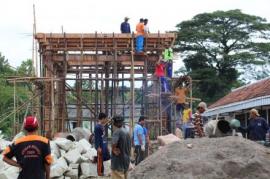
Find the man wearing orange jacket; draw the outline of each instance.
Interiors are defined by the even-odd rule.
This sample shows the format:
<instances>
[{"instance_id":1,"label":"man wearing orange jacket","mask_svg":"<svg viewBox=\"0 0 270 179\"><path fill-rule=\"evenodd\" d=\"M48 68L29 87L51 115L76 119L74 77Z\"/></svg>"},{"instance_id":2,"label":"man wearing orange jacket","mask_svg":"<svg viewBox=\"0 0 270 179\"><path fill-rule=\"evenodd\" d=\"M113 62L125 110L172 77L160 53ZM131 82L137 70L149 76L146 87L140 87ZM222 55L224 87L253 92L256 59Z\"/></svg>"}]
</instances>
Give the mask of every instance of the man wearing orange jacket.
<instances>
[{"instance_id":1,"label":"man wearing orange jacket","mask_svg":"<svg viewBox=\"0 0 270 179\"><path fill-rule=\"evenodd\" d=\"M50 166L52 162L51 152L50 147L49 140L41 136L37 135L38 123L36 116L29 116L24 119L24 129L27 133L27 135L18 139L12 144L6 148L3 154L4 155L3 160L10 165L17 167L21 169L19 174L18 179L50 179ZM15 157L16 161L11 158Z\"/></svg>"},{"instance_id":2,"label":"man wearing orange jacket","mask_svg":"<svg viewBox=\"0 0 270 179\"><path fill-rule=\"evenodd\" d=\"M136 26L136 52L139 53L143 52L144 36L145 33L144 28L144 20L145 19L141 18L139 23Z\"/></svg>"}]
</instances>

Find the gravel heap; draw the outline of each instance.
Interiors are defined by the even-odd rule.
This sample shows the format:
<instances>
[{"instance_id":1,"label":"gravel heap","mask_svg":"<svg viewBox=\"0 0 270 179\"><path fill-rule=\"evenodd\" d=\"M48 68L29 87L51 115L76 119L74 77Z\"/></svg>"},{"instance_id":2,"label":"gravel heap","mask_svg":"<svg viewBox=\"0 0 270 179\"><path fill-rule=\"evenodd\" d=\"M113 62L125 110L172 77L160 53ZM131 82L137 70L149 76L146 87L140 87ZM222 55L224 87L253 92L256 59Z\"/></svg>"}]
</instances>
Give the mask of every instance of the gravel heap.
<instances>
[{"instance_id":1,"label":"gravel heap","mask_svg":"<svg viewBox=\"0 0 270 179\"><path fill-rule=\"evenodd\" d=\"M270 173L270 149L254 142L240 137L225 137L223 138L212 138L190 139L178 142L175 142L162 148L139 164L132 172L130 172L129 178L134 179L202 179L231 179L235 178L240 179L255 179L253 178L262 179L269 179ZM193 144L191 146L186 144Z\"/></svg>"}]
</instances>

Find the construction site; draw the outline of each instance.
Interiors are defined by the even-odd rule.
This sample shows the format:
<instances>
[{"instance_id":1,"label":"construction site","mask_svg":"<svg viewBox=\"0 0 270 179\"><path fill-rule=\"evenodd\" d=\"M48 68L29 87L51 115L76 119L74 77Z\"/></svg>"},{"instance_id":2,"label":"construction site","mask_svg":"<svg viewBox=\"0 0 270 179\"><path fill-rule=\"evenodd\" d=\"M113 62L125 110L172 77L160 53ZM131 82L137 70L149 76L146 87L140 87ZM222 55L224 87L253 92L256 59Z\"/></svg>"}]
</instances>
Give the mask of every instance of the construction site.
<instances>
[{"instance_id":1,"label":"construction site","mask_svg":"<svg viewBox=\"0 0 270 179\"><path fill-rule=\"evenodd\" d=\"M40 77L13 78L9 80L16 85L16 83L33 83L35 90L32 112L36 114L40 120L41 126L41 132L44 136L47 132L53 133L62 132L69 132L76 127L82 127L83 122L89 122L91 133L96 123L98 112L103 112L112 116L116 114L122 114L127 124L132 129L136 120L141 115L145 115L148 117L147 122L155 134L155 137L164 133L169 133L173 125L174 103L169 97L171 94L163 94L161 90L159 79L154 75L155 70L155 66L166 46L172 46L176 37L174 33L157 33L149 34L145 40L145 52L137 55L134 49L135 45L135 34L101 34L103 33L82 34L62 33L64 34L44 33L38 33L34 36L38 43L40 62L38 68L40 71ZM69 104L66 98L69 93L74 99L75 103ZM75 111L75 115L70 115L71 111ZM166 123L169 119L171 124Z\"/></svg>"},{"instance_id":2,"label":"construction site","mask_svg":"<svg viewBox=\"0 0 270 179\"><path fill-rule=\"evenodd\" d=\"M30 101L32 104L31 113L35 114L40 121L40 134L51 139L51 149L53 154L54 162L51 168L51 178L87 178L96 177L100 178L96 172L96 163L93 163L97 152L89 142L89 138L94 131L94 127L97 123L98 113L103 112L110 116L119 115L123 116L125 124L132 137L134 127L140 116L146 116L145 125L149 130L151 145L148 150L149 156L136 167L131 164L130 178L144 179L178 178L268 178L270 171L264 167L269 166L269 149L236 136L226 137L231 135L229 130L224 132L228 122L219 126L212 135L223 138L213 139L209 138L184 140L183 132L177 128L177 119L176 102L174 92L163 92L161 80L155 76L155 67L166 48L173 46L176 37L175 33L152 33L145 36L144 53L136 53L135 34L121 34L85 33L81 34L67 33L38 33L34 36L37 43L40 62L38 68L41 77L10 78L8 82L17 83L32 83L35 93ZM192 97L192 78L182 76L177 78L171 78L169 82L172 88L178 85L189 88L190 97L184 97L192 104L193 100L201 100ZM0 176L5 179L14 178L17 174L16 169L6 166L7 170L0 170ZM103 178L110 178L110 160L104 162L105 172ZM22 120L14 120L14 134L19 133L22 125ZM106 127L106 136L110 140L113 130L110 121ZM9 143L2 140L2 146ZM73 100L69 100L67 96L72 96ZM136 157L133 152L131 158ZM256 150L256 154L251 154Z\"/></svg>"}]
</instances>

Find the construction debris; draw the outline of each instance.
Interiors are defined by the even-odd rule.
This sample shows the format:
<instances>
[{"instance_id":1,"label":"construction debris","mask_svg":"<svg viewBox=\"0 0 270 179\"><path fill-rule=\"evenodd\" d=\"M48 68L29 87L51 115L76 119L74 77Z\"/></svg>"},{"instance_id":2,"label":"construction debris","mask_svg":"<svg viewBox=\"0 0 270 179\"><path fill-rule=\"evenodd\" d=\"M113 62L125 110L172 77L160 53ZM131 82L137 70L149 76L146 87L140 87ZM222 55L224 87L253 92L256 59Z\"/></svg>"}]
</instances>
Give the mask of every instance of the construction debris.
<instances>
[{"instance_id":1,"label":"construction debris","mask_svg":"<svg viewBox=\"0 0 270 179\"><path fill-rule=\"evenodd\" d=\"M217 178L222 179L235 178L248 179L253 178L268 179L270 175L270 149L267 148L252 141L239 137L225 137L221 138L210 138L191 139L175 142L169 145L163 147L138 165L134 170L130 172L130 179L157 179L170 178L193 179L201 179L205 178L210 179L215 179ZM187 145L192 143L192 148L188 148Z\"/></svg>"}]
</instances>

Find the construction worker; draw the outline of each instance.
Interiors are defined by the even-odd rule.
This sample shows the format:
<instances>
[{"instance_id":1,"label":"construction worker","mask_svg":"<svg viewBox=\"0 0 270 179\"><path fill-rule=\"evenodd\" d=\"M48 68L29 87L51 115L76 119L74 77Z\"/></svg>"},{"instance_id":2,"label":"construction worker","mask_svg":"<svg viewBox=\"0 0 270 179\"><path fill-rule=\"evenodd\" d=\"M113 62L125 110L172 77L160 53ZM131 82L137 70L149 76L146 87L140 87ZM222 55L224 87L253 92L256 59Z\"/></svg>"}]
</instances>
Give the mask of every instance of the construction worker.
<instances>
[{"instance_id":1,"label":"construction worker","mask_svg":"<svg viewBox=\"0 0 270 179\"><path fill-rule=\"evenodd\" d=\"M13 143L5 149L4 154L3 160L10 165L17 167L21 169L19 174L18 179L50 179L50 166L52 162L52 158L51 153L49 141L48 139L41 136L37 135L38 123L38 119L34 116L29 116L24 119L23 127L27 134L24 136L18 139ZM15 157L16 161L11 158Z\"/></svg>"},{"instance_id":2,"label":"construction worker","mask_svg":"<svg viewBox=\"0 0 270 179\"><path fill-rule=\"evenodd\" d=\"M145 122L145 118L144 116L140 116L140 117L137 124L135 125L133 134L135 149L135 165L138 165L144 158L145 146L146 142L146 138L145 133L143 127Z\"/></svg>"},{"instance_id":3,"label":"construction worker","mask_svg":"<svg viewBox=\"0 0 270 179\"><path fill-rule=\"evenodd\" d=\"M112 139L112 147L111 168L111 178L114 179L127 179L128 171L130 163L131 140L130 137L129 133L123 126L124 120L122 116L114 116L112 120L113 120L113 124L116 128L117 129L113 132Z\"/></svg>"},{"instance_id":4,"label":"construction worker","mask_svg":"<svg viewBox=\"0 0 270 179\"><path fill-rule=\"evenodd\" d=\"M148 25L148 19L144 19L144 29L145 35L149 34L150 33Z\"/></svg>"},{"instance_id":5,"label":"construction worker","mask_svg":"<svg viewBox=\"0 0 270 179\"><path fill-rule=\"evenodd\" d=\"M155 69L155 76L159 79L161 84L161 88L162 92L168 93L170 90L170 86L169 88L168 82L165 76L165 72L164 71L165 65L161 60L160 58L159 60L156 64Z\"/></svg>"},{"instance_id":6,"label":"construction worker","mask_svg":"<svg viewBox=\"0 0 270 179\"><path fill-rule=\"evenodd\" d=\"M176 101L176 109L178 116L177 127L180 128L181 128L181 126L183 122L182 118L183 114L184 106L185 106L187 93L189 92L189 89L187 87L183 86L179 86L175 88L174 93L175 91Z\"/></svg>"},{"instance_id":7,"label":"construction worker","mask_svg":"<svg viewBox=\"0 0 270 179\"><path fill-rule=\"evenodd\" d=\"M95 143L95 147L97 151L97 170L98 176L102 176L104 175L104 171L103 158L105 157L107 148L106 143L106 141L104 141L105 132L104 131L104 127L107 122L107 115L104 113L99 113L98 120L98 122L96 126L95 127L94 131Z\"/></svg>"},{"instance_id":8,"label":"construction worker","mask_svg":"<svg viewBox=\"0 0 270 179\"><path fill-rule=\"evenodd\" d=\"M189 127L192 116L192 112L190 108L189 103L186 102L184 105L184 107L182 119L182 129L184 138L185 140L188 136L188 133L186 133L186 129Z\"/></svg>"},{"instance_id":9,"label":"construction worker","mask_svg":"<svg viewBox=\"0 0 270 179\"><path fill-rule=\"evenodd\" d=\"M269 128L265 119L261 117L256 109L251 109L250 111L250 115L249 124L247 128L240 127L240 131L249 133L248 134L248 138L251 140L256 141L264 141L265 139L266 134Z\"/></svg>"},{"instance_id":10,"label":"construction worker","mask_svg":"<svg viewBox=\"0 0 270 179\"><path fill-rule=\"evenodd\" d=\"M127 17L125 17L124 20L124 22L122 22L120 27L121 33L131 33L130 26L130 24L128 22L129 18Z\"/></svg>"},{"instance_id":11,"label":"construction worker","mask_svg":"<svg viewBox=\"0 0 270 179\"><path fill-rule=\"evenodd\" d=\"M142 17L139 22L136 26L136 51L137 53L141 53L143 52L144 36L145 32L144 31L144 20Z\"/></svg>"},{"instance_id":12,"label":"construction worker","mask_svg":"<svg viewBox=\"0 0 270 179\"><path fill-rule=\"evenodd\" d=\"M163 54L163 59L166 63L166 67L167 77L172 78L173 70L172 68L173 64L172 66L173 62L173 52L172 48L167 45L165 50L164 50L162 54Z\"/></svg>"},{"instance_id":13,"label":"construction worker","mask_svg":"<svg viewBox=\"0 0 270 179\"><path fill-rule=\"evenodd\" d=\"M194 115L193 126L194 124L194 131L195 137L203 137L205 136L203 126L204 122L206 122L206 119L201 115L207 110L207 106L205 102L200 102L198 105L196 113Z\"/></svg>"}]
</instances>

